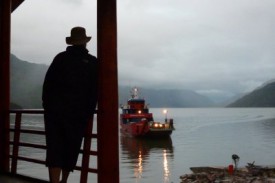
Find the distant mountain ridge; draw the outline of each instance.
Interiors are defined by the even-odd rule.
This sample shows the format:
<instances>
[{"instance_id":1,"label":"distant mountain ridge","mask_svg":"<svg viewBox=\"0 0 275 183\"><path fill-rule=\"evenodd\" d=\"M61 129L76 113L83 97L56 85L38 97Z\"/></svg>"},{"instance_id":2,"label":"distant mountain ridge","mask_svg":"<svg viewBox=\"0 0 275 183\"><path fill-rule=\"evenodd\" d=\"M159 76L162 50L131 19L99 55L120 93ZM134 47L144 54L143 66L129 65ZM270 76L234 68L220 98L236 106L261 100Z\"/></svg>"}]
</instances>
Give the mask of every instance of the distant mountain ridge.
<instances>
[{"instance_id":1,"label":"distant mountain ridge","mask_svg":"<svg viewBox=\"0 0 275 183\"><path fill-rule=\"evenodd\" d=\"M145 99L147 103L149 103L151 107L173 107L178 108L183 107L181 108L188 107L210 107L214 106L214 102L212 101L208 98L193 91L189 90L167 89L156 89L142 88L141 86L140 91L140 97L144 98ZM120 104L123 104L129 99L131 87L121 86L120 85L119 92L120 90L119 95L120 96L119 100Z\"/></svg>"},{"instance_id":2,"label":"distant mountain ridge","mask_svg":"<svg viewBox=\"0 0 275 183\"><path fill-rule=\"evenodd\" d=\"M49 66L44 64L37 64L24 61L11 54L11 108L42 108L42 88L45 75ZM218 107L215 103L207 97L190 90L168 89L160 89L144 88L141 86L137 86L140 87L141 95L151 107ZM228 105L228 102L226 107L275 107L275 80L270 80L265 83L260 87L259 87L252 92L243 96L238 96L237 100ZM119 86L119 104L125 104L130 96L131 86Z\"/></svg>"},{"instance_id":3,"label":"distant mountain ridge","mask_svg":"<svg viewBox=\"0 0 275 183\"><path fill-rule=\"evenodd\" d=\"M250 93L246 95L232 103L227 106L230 107L275 107L275 81L273 80L272 80L265 83L260 87L259 87Z\"/></svg>"},{"instance_id":4,"label":"distant mountain ridge","mask_svg":"<svg viewBox=\"0 0 275 183\"><path fill-rule=\"evenodd\" d=\"M46 72L49 66L44 64L40 64L32 63L25 61L21 60L12 54L11 57L11 100L12 106L10 107L17 108L20 106L23 108L42 108L42 99L41 101L42 89L43 83ZM159 90L155 89L141 88L141 96L143 96L150 105L152 107L209 107L214 105L212 101L208 98L195 92L190 90L164 89ZM119 103L124 104L129 99L130 95L130 87L123 86L119 86Z\"/></svg>"}]
</instances>

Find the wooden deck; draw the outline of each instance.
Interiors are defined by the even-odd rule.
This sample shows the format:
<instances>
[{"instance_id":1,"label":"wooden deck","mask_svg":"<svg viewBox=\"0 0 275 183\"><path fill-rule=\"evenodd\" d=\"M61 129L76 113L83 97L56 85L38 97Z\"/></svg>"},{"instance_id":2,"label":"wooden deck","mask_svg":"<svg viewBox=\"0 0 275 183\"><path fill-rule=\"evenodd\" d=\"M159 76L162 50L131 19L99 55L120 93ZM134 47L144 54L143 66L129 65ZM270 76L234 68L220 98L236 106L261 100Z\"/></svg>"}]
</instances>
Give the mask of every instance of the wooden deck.
<instances>
[{"instance_id":1,"label":"wooden deck","mask_svg":"<svg viewBox=\"0 0 275 183\"><path fill-rule=\"evenodd\" d=\"M18 175L14 176L7 174L0 174L0 183L50 183L47 181L45 181L32 178Z\"/></svg>"}]
</instances>

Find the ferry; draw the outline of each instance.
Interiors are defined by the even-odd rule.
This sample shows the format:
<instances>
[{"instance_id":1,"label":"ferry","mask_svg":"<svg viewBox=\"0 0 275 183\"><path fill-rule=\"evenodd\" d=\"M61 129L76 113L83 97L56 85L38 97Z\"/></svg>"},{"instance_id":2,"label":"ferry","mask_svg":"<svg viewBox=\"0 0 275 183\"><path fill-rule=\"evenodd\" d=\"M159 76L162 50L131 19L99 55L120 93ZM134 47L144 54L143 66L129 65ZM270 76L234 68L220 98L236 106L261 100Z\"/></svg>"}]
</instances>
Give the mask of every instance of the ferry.
<instances>
[{"instance_id":1,"label":"ferry","mask_svg":"<svg viewBox=\"0 0 275 183\"><path fill-rule=\"evenodd\" d=\"M149 112L149 109L148 104L145 103L145 100L139 97L139 92L138 88L134 87L131 92L131 97L128 101L127 104L121 106L120 123L120 130L123 135L134 137L140 137L157 138L170 137L170 136L175 129L174 126L173 119L168 119L167 116L167 110L164 110L165 115L165 119L164 122L162 122L154 121L153 114Z\"/></svg>"}]
</instances>

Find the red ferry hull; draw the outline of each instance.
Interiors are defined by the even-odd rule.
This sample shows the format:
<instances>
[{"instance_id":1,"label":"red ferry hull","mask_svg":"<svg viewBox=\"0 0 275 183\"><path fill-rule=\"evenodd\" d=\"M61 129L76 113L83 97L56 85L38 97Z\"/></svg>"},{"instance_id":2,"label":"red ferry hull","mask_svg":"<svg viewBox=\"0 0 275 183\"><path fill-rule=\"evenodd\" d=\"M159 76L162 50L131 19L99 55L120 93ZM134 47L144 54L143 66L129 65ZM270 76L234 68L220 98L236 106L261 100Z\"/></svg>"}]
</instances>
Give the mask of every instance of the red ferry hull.
<instances>
[{"instance_id":1,"label":"red ferry hull","mask_svg":"<svg viewBox=\"0 0 275 183\"><path fill-rule=\"evenodd\" d=\"M170 137L170 136L172 133L173 129L154 129L149 127L147 122L142 122L144 121L136 123L130 124L121 124L121 130L120 130L123 135L133 137L140 137L157 138L163 138Z\"/></svg>"},{"instance_id":2,"label":"red ferry hull","mask_svg":"<svg viewBox=\"0 0 275 183\"><path fill-rule=\"evenodd\" d=\"M147 133L143 134L134 134L128 131L123 131L125 130L121 129L121 133L126 136L132 137L149 138L166 138L170 137L171 133L172 135L172 130L166 131L148 131Z\"/></svg>"},{"instance_id":3,"label":"red ferry hull","mask_svg":"<svg viewBox=\"0 0 275 183\"><path fill-rule=\"evenodd\" d=\"M148 105L145 104L145 100L138 97L138 89L133 87L132 95L130 95L133 97L128 100L127 104L121 106L120 122L121 130L122 134L127 136L136 137L143 137L158 138L169 137L172 133L173 129L174 131L173 119L169 119L165 118L165 122L158 122L154 121L153 114L149 112L149 110Z\"/></svg>"}]
</instances>

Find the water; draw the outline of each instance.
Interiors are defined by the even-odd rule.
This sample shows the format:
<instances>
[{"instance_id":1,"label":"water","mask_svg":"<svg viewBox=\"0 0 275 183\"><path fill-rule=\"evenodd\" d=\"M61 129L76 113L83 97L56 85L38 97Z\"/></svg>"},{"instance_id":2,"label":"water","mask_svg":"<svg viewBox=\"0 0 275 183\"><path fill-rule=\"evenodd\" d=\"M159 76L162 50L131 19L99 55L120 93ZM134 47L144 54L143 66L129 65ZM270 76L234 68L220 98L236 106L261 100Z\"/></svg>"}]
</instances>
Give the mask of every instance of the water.
<instances>
[{"instance_id":1,"label":"water","mask_svg":"<svg viewBox=\"0 0 275 183\"><path fill-rule=\"evenodd\" d=\"M189 168L196 166L227 166L232 163L231 154L238 154L240 158L239 166L244 166L248 163L255 161L255 164L266 165L275 165L274 155L275 151L275 108L178 108L168 109L168 118L173 118L176 130L172 134L170 139L159 141L147 141L134 139L130 138L120 137L120 183L180 183L179 176L190 172ZM20 162L18 172L37 177L47 179L47 171L44 166L32 165L24 162ZM23 124L33 128L44 128L37 121L41 120L41 116L32 116L34 115L23 118L26 122ZM24 148L20 153L30 155L44 160L46 152L37 150L29 149ZM164 120L164 114L162 114L162 109L150 109L154 114L156 120ZM40 137L27 137L22 136L22 139L44 143L44 139ZM79 172L75 171L71 176L69 181L72 183L79 181ZM92 174L89 177L89 182L95 182L96 176ZM93 165L96 160L92 160Z\"/></svg>"}]
</instances>

